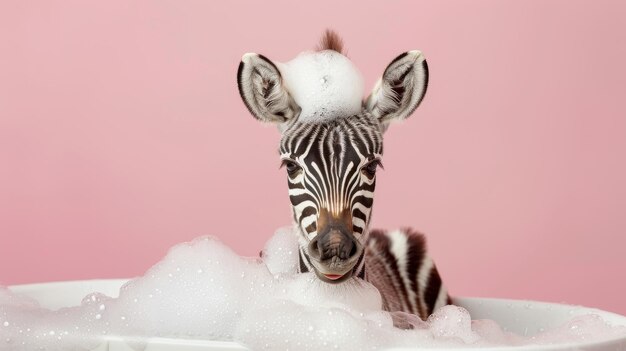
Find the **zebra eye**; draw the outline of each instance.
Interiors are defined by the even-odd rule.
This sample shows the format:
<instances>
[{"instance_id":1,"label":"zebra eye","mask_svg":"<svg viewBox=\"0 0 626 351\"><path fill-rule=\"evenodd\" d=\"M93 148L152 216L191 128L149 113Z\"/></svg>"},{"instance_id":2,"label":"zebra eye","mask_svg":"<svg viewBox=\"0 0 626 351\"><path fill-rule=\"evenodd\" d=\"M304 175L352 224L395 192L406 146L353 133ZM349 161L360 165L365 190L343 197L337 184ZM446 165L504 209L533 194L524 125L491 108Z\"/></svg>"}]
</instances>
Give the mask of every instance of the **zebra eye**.
<instances>
[{"instance_id":1,"label":"zebra eye","mask_svg":"<svg viewBox=\"0 0 626 351\"><path fill-rule=\"evenodd\" d=\"M381 165L379 160L373 160L364 166L362 169L366 174L370 176L374 176L376 173L377 168L380 164Z\"/></svg>"},{"instance_id":2,"label":"zebra eye","mask_svg":"<svg viewBox=\"0 0 626 351\"><path fill-rule=\"evenodd\" d=\"M299 169L300 171L300 167L296 162L289 160L283 160L281 166L285 166L286 169L288 174L291 175L295 174Z\"/></svg>"}]
</instances>

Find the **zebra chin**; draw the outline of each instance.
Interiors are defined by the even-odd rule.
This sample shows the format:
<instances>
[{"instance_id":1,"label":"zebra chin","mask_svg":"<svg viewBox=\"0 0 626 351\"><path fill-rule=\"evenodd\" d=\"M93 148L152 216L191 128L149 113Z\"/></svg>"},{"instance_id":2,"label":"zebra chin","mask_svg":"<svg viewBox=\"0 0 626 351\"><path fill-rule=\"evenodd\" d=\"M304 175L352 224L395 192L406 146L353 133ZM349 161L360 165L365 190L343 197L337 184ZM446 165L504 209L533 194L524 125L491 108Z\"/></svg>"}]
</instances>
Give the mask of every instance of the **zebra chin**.
<instances>
[{"instance_id":1,"label":"zebra chin","mask_svg":"<svg viewBox=\"0 0 626 351\"><path fill-rule=\"evenodd\" d=\"M318 278L322 281L327 283L334 284L338 284L346 281L352 278L357 276L358 272L356 272L357 268L356 264L359 259L358 256L355 261L347 265L348 269L344 271L331 270L327 269L323 266L318 268L313 261L313 270ZM333 273L327 273L331 271Z\"/></svg>"}]
</instances>

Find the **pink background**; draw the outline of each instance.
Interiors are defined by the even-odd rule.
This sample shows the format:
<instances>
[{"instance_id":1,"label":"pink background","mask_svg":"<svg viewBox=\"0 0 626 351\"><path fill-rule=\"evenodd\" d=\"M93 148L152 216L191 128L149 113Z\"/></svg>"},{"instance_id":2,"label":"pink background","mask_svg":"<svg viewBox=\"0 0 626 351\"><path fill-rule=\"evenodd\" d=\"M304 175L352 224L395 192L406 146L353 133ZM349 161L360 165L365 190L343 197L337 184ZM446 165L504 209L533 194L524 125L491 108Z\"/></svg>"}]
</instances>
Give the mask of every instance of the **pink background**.
<instances>
[{"instance_id":1,"label":"pink background","mask_svg":"<svg viewBox=\"0 0 626 351\"><path fill-rule=\"evenodd\" d=\"M585 304L626 314L626 107L626 9L622 1L540 1L318 2L312 5L286 1L268 5L264 2L154 1L15 1L0 3L0 284L14 284L45 281L136 276L160 259L171 245L204 234L217 235L243 255L256 255L275 228L291 223L284 170L278 170L278 133L273 127L260 125L248 113L238 95L235 76L241 54L252 50L282 62L315 45L324 27L333 27L344 37L350 58L363 70L369 90L388 62L403 50L420 49L426 54L431 71L431 84L424 103L410 120L390 128L385 141L385 171L379 175L373 222L378 227L414 226L428 234L431 251L451 292L456 295L522 298Z\"/></svg>"}]
</instances>

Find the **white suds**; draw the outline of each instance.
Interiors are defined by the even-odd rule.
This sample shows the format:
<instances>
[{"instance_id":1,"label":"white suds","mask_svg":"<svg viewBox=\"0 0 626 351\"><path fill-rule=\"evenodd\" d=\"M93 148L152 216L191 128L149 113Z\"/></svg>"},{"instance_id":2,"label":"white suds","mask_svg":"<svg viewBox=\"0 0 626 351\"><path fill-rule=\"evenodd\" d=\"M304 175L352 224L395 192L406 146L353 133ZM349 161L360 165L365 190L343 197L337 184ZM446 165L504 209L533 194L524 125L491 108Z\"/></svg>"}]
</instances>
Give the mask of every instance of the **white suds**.
<instances>
[{"instance_id":1,"label":"white suds","mask_svg":"<svg viewBox=\"0 0 626 351\"><path fill-rule=\"evenodd\" d=\"M505 332L493 321L472 321L466 309L455 306L446 306L438 310L425 322L413 315L399 312L388 313L381 310L382 302L378 290L365 281L355 278L337 285L324 283L311 273L297 274L297 236L288 229L282 229L270 240L264 250L265 263L259 259L241 258L214 237L204 237L173 247L164 259L148 270L144 276L132 280L121 288L119 298L111 298L99 293L88 294L80 306L53 311L40 308L36 301L0 287L0 350L88 350L97 347L105 336L121 336L133 347L141 349L143 340L150 337L163 337L237 341L254 350L314 350L327 349L350 350L371 350L397 347L460 348L498 345L547 344L581 340L588 341L626 335L626 327L613 327L595 315L580 316L554 332L541 334L531 338L524 338ZM413 330L401 330L393 327L394 320L413 326Z\"/></svg>"},{"instance_id":2,"label":"white suds","mask_svg":"<svg viewBox=\"0 0 626 351\"><path fill-rule=\"evenodd\" d=\"M273 237L268 240L262 253L262 258L269 271L273 274L294 274L298 272L299 254L299 246L293 231L295 229L291 227L287 227L277 230Z\"/></svg>"},{"instance_id":3,"label":"white suds","mask_svg":"<svg viewBox=\"0 0 626 351\"><path fill-rule=\"evenodd\" d=\"M287 89L302 110L298 120L312 122L319 122L339 117L344 117L360 113L364 90L363 76L350 60L341 54L331 50L325 50L318 52L304 52L289 62L278 65Z\"/></svg>"}]
</instances>

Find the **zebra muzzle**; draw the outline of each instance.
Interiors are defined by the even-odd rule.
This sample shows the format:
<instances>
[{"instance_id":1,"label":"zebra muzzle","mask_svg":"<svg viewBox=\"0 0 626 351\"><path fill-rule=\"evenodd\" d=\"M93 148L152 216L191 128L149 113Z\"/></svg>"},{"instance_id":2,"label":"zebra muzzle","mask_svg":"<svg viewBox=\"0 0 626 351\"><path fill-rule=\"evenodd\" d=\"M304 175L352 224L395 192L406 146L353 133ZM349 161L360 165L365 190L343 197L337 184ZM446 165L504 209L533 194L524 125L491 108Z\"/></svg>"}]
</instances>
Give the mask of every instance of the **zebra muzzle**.
<instances>
[{"instance_id":1,"label":"zebra muzzle","mask_svg":"<svg viewBox=\"0 0 626 351\"><path fill-rule=\"evenodd\" d=\"M318 242L318 248L321 248L322 255L320 259L325 260L332 259L336 257L341 260L345 260L347 259L356 253L356 246L353 240L351 239L349 234L345 234L339 230L331 230L323 239Z\"/></svg>"},{"instance_id":2,"label":"zebra muzzle","mask_svg":"<svg viewBox=\"0 0 626 351\"><path fill-rule=\"evenodd\" d=\"M308 251L308 256L316 274L322 281L335 284L345 281L353 276L355 267L363 253L363 247L352 235L343 233L340 230L332 229L323 235L320 235L312 240L309 244Z\"/></svg>"},{"instance_id":3,"label":"zebra muzzle","mask_svg":"<svg viewBox=\"0 0 626 351\"><path fill-rule=\"evenodd\" d=\"M332 213L323 208L319 212L317 224L318 232L316 236L309 242L307 250L308 255L317 275L324 281L331 283L338 283L347 280L352 276L352 272L360 256L364 252L362 246L352 231L352 221L351 212L347 209L336 213Z\"/></svg>"},{"instance_id":4,"label":"zebra muzzle","mask_svg":"<svg viewBox=\"0 0 626 351\"><path fill-rule=\"evenodd\" d=\"M338 260L346 260L356 254L357 245L351 234L347 234L337 228L333 228L323 235L317 237L310 242L309 247L309 254L320 261L332 261L329 263L337 263Z\"/></svg>"}]
</instances>

